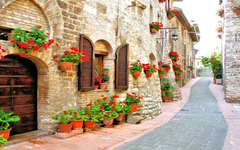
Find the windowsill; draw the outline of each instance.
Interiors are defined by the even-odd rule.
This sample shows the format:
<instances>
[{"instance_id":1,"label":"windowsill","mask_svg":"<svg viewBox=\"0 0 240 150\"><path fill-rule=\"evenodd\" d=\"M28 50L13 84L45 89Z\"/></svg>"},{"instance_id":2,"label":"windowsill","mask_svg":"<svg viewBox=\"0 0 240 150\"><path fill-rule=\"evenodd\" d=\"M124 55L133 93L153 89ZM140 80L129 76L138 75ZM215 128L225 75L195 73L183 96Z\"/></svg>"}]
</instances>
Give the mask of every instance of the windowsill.
<instances>
[{"instance_id":1,"label":"windowsill","mask_svg":"<svg viewBox=\"0 0 240 150\"><path fill-rule=\"evenodd\" d=\"M96 89L91 91L96 92L100 92L105 91L109 91L109 89Z\"/></svg>"}]
</instances>

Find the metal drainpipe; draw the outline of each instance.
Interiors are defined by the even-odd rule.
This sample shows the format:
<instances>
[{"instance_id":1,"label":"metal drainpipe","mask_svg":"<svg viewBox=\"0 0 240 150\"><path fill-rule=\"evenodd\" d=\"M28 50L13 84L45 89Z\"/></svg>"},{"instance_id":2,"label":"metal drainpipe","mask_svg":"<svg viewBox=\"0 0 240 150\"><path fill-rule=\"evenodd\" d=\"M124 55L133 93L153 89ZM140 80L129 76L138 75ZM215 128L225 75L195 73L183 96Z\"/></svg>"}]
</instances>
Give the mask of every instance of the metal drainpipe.
<instances>
[{"instance_id":1,"label":"metal drainpipe","mask_svg":"<svg viewBox=\"0 0 240 150\"><path fill-rule=\"evenodd\" d=\"M119 37L119 21L120 15L119 17L120 11L119 12L120 7L119 9L120 1L121 0L118 0L118 16L117 27L117 31L116 44Z\"/></svg>"},{"instance_id":2,"label":"metal drainpipe","mask_svg":"<svg viewBox=\"0 0 240 150\"><path fill-rule=\"evenodd\" d=\"M165 41L164 43L165 34L165 30L166 29L162 30L163 34L162 45L162 61L164 61L164 47ZM164 28L165 26L165 13L164 15L165 11L165 6L164 8L165 4L165 3L166 2L162 3L162 9L163 7L162 11L163 17L162 18L162 22ZM160 81L161 87L162 85L162 77Z\"/></svg>"},{"instance_id":3,"label":"metal drainpipe","mask_svg":"<svg viewBox=\"0 0 240 150\"><path fill-rule=\"evenodd\" d=\"M184 65L185 55L184 51L185 49L184 44L185 30L183 28L183 37L182 41L183 47L183 62L182 66L184 70L183 73L183 80L184 78L184 74L185 70Z\"/></svg>"}]
</instances>

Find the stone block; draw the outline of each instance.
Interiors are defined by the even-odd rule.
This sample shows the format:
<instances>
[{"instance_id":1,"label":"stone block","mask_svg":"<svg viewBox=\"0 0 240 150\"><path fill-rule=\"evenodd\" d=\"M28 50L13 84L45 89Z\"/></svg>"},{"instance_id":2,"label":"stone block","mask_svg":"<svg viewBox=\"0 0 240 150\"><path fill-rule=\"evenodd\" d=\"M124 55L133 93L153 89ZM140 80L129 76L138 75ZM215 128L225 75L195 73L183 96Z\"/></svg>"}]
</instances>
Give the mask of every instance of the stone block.
<instances>
[{"instance_id":1,"label":"stone block","mask_svg":"<svg viewBox=\"0 0 240 150\"><path fill-rule=\"evenodd\" d=\"M83 133L83 129L79 129L77 130L73 130L69 133L65 133L57 132L55 133L55 137L59 138L64 139L74 136L78 135Z\"/></svg>"},{"instance_id":2,"label":"stone block","mask_svg":"<svg viewBox=\"0 0 240 150\"><path fill-rule=\"evenodd\" d=\"M144 118L140 116L133 116L133 112L129 112L129 114L127 116L127 123L136 124L140 123Z\"/></svg>"}]
</instances>

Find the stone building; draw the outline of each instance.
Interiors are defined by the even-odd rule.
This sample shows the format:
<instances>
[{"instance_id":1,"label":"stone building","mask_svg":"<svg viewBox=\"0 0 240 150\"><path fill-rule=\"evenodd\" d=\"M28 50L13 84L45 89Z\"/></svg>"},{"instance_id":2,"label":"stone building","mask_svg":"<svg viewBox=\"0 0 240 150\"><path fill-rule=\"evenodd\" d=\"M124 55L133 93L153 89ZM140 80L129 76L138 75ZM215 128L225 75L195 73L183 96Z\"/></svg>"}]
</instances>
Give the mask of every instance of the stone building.
<instances>
[{"instance_id":1,"label":"stone building","mask_svg":"<svg viewBox=\"0 0 240 150\"><path fill-rule=\"evenodd\" d=\"M233 12L231 9L232 5L238 5L240 2L239 0L224 0L223 2L225 7L224 8L223 26L222 39L222 51L223 73L223 83L225 94L226 99L225 97L226 102L239 102L240 100L240 75L239 77L240 69L240 52L239 48L240 40L239 32L240 34L239 16L235 15L240 11L240 9L235 9Z\"/></svg>"},{"instance_id":2,"label":"stone building","mask_svg":"<svg viewBox=\"0 0 240 150\"><path fill-rule=\"evenodd\" d=\"M15 127L15 134L40 129L48 131L54 131L56 127L56 122L51 119L52 116L70 108L79 108L104 96L109 97L113 95L119 95L118 100L124 100L127 92L135 92L144 98L137 110L133 115L141 117L146 120L155 118L161 114L162 104L160 86L160 80L156 72L151 78L147 78L143 72L139 78L133 78L128 69L128 64L132 63L138 60L144 63L156 64L160 60L171 63L171 61L167 54L172 49L181 53L183 52L182 43L184 43L185 51L185 56L181 56L181 61L187 66L191 64L193 60L192 50L193 44L196 40L194 34L183 33L184 30L193 32L192 28L186 19L186 17L168 20L166 16L166 10L173 6L173 0L168 0L164 3L160 3L156 0L147 1L143 0L132 1L128 0L115 1L109 0L28 0L9 0L0 2L0 27L2 32L9 32L14 28L19 27L28 31L33 25L41 25L59 45L40 53L35 51L27 54L23 57L19 57L19 49L11 47L11 42L1 39L0 44L6 49L5 58L0 61L0 71L4 72L6 69L5 63L13 70L17 68L17 75L13 73L0 75L0 97L1 101L0 106L7 110L12 110L21 117L21 121L19 125ZM62 72L58 63L51 58L55 55L60 55L71 47L76 47L87 52L90 61L79 65L74 65L70 71ZM181 32L179 39L178 44L174 44L171 38L171 34L167 34L163 31L156 34L150 32L149 22L163 22L164 27L170 28L178 25ZM99 67L110 68L110 79L106 90L94 90L94 80L95 70ZM172 68L167 77L171 80L176 88L174 92L175 96L171 99L177 101L181 100L180 86L175 83L175 77ZM9 81L13 78L19 78L30 79L34 82L34 86L28 86L26 82L19 85L10 82L4 83L3 80ZM183 85L187 83L191 77L190 72L184 75ZM189 70L185 67L186 72ZM121 68L118 64L122 64Z\"/></svg>"}]
</instances>

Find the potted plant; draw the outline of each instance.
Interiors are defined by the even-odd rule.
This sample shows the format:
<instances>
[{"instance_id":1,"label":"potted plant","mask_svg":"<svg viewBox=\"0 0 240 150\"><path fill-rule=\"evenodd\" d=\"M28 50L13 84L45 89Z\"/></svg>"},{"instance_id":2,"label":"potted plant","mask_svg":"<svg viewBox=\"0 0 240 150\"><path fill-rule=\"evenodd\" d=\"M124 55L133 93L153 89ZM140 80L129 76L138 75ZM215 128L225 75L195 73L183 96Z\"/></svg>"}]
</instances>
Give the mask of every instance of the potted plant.
<instances>
[{"instance_id":1,"label":"potted plant","mask_svg":"<svg viewBox=\"0 0 240 150\"><path fill-rule=\"evenodd\" d=\"M167 18L171 20L173 18L178 15L178 13L174 13L176 12L170 8L169 9L167 12Z\"/></svg>"},{"instance_id":2,"label":"potted plant","mask_svg":"<svg viewBox=\"0 0 240 150\"><path fill-rule=\"evenodd\" d=\"M12 111L5 112L2 107L1 109L0 107L0 135L3 135L4 138L8 140L10 133L10 132L12 128L8 129L9 125L10 126L9 122L16 122L20 120L20 117L16 115L14 116L10 116L13 115L14 112Z\"/></svg>"},{"instance_id":3,"label":"potted plant","mask_svg":"<svg viewBox=\"0 0 240 150\"><path fill-rule=\"evenodd\" d=\"M221 33L217 34L217 36L220 40L221 38Z\"/></svg>"},{"instance_id":4,"label":"potted plant","mask_svg":"<svg viewBox=\"0 0 240 150\"><path fill-rule=\"evenodd\" d=\"M88 61L88 57L86 52L82 50L80 50L75 47L71 47L70 50L63 51L65 52L62 54L60 59L58 60L60 61L59 64L62 71L65 71L70 70L73 64L77 64L82 63ZM59 57L56 55L52 57L55 59Z\"/></svg>"},{"instance_id":5,"label":"potted plant","mask_svg":"<svg viewBox=\"0 0 240 150\"><path fill-rule=\"evenodd\" d=\"M152 33L157 33L163 26L163 24L158 22L153 22L148 25L150 25L150 29Z\"/></svg>"},{"instance_id":6,"label":"potted plant","mask_svg":"<svg viewBox=\"0 0 240 150\"><path fill-rule=\"evenodd\" d=\"M98 89L99 86L102 82L102 78L100 77L95 76L94 83L94 88L95 90Z\"/></svg>"},{"instance_id":7,"label":"potted plant","mask_svg":"<svg viewBox=\"0 0 240 150\"><path fill-rule=\"evenodd\" d=\"M60 132L65 133L69 133L71 132L72 124L71 119L72 121L72 116L67 113L67 111L62 111L64 112L59 115L60 114L58 114L51 118L54 120L58 120L59 122L59 126Z\"/></svg>"},{"instance_id":8,"label":"potted plant","mask_svg":"<svg viewBox=\"0 0 240 150\"><path fill-rule=\"evenodd\" d=\"M116 119L117 121L121 121L124 114L124 113L127 114L130 112L130 106L126 104L126 101L121 102L121 101L117 103L116 104L115 108L117 113L118 113L118 117Z\"/></svg>"},{"instance_id":9,"label":"potted plant","mask_svg":"<svg viewBox=\"0 0 240 150\"><path fill-rule=\"evenodd\" d=\"M0 44L0 51L1 49L0 54L1 59L5 59L4 58L3 52L4 54L6 52L5 48L4 50ZM1 51L2 51L2 52L1 53Z\"/></svg>"},{"instance_id":10,"label":"potted plant","mask_svg":"<svg viewBox=\"0 0 240 150\"><path fill-rule=\"evenodd\" d=\"M161 95L163 103L164 102L166 101L168 97L165 92L162 92Z\"/></svg>"},{"instance_id":11,"label":"potted plant","mask_svg":"<svg viewBox=\"0 0 240 150\"><path fill-rule=\"evenodd\" d=\"M160 3L162 3L167 0L159 0Z\"/></svg>"},{"instance_id":12,"label":"potted plant","mask_svg":"<svg viewBox=\"0 0 240 150\"><path fill-rule=\"evenodd\" d=\"M7 142L7 139L3 137L5 135L0 135L0 150L2 150L2 146L6 143L4 142Z\"/></svg>"},{"instance_id":13,"label":"potted plant","mask_svg":"<svg viewBox=\"0 0 240 150\"><path fill-rule=\"evenodd\" d=\"M131 63L129 68L131 72L131 74L134 75L132 76L136 78L140 76L143 66L140 62L140 60L137 60L137 62L134 62L132 65Z\"/></svg>"},{"instance_id":14,"label":"potted plant","mask_svg":"<svg viewBox=\"0 0 240 150\"><path fill-rule=\"evenodd\" d=\"M159 68L158 67L159 78L165 77L164 76L167 72L166 71L162 66L158 66Z\"/></svg>"},{"instance_id":15,"label":"potted plant","mask_svg":"<svg viewBox=\"0 0 240 150\"><path fill-rule=\"evenodd\" d=\"M170 92L171 89L175 89L172 85L172 83L169 79L163 78L163 81L161 89L163 91L162 94L163 92L162 97L164 97L163 100L166 99L167 99L168 96L173 96L172 92Z\"/></svg>"},{"instance_id":16,"label":"potted plant","mask_svg":"<svg viewBox=\"0 0 240 150\"><path fill-rule=\"evenodd\" d=\"M113 119L118 117L118 113L116 111L116 103L115 98L119 98L118 97L117 95L112 96L109 100L106 96L105 98L102 94L103 99L99 99L93 104L98 105L99 105L100 111L103 115L103 122L106 127L110 126L111 124L112 126L113 120Z\"/></svg>"},{"instance_id":17,"label":"potted plant","mask_svg":"<svg viewBox=\"0 0 240 150\"><path fill-rule=\"evenodd\" d=\"M152 67L148 62L147 64L143 64L144 71L147 77L151 77L154 72L156 72L157 68L156 69L156 65L152 65Z\"/></svg>"},{"instance_id":18,"label":"potted plant","mask_svg":"<svg viewBox=\"0 0 240 150\"><path fill-rule=\"evenodd\" d=\"M158 66L161 66L165 71L166 69L166 72L167 74L170 69L170 65L166 63L162 62L164 61L159 61L158 64Z\"/></svg>"},{"instance_id":19,"label":"potted plant","mask_svg":"<svg viewBox=\"0 0 240 150\"><path fill-rule=\"evenodd\" d=\"M177 84L179 83L180 79L177 77L175 77L175 80Z\"/></svg>"},{"instance_id":20,"label":"potted plant","mask_svg":"<svg viewBox=\"0 0 240 150\"><path fill-rule=\"evenodd\" d=\"M103 119L103 117L101 111L100 105L94 105L91 103L90 103L86 105L87 107L82 108L85 114L84 114L85 116L83 120L84 120L84 126L89 128L93 127L94 123L95 122L102 121Z\"/></svg>"},{"instance_id":21,"label":"potted plant","mask_svg":"<svg viewBox=\"0 0 240 150\"><path fill-rule=\"evenodd\" d=\"M79 109L81 110L79 111L75 109L70 109L66 112L71 116L72 121L71 119L73 129L81 129L83 125L83 118L85 117L85 113L83 109Z\"/></svg>"},{"instance_id":22,"label":"potted plant","mask_svg":"<svg viewBox=\"0 0 240 150\"><path fill-rule=\"evenodd\" d=\"M170 50L169 54L168 54L173 63L173 64L179 60L179 56L177 52L171 51Z\"/></svg>"},{"instance_id":23,"label":"potted plant","mask_svg":"<svg viewBox=\"0 0 240 150\"><path fill-rule=\"evenodd\" d=\"M127 93L127 96L125 100L128 106L129 104L130 106L130 111L136 111L138 106L141 101L141 99L144 99L136 94L137 93L132 92L131 94Z\"/></svg>"},{"instance_id":24,"label":"potted plant","mask_svg":"<svg viewBox=\"0 0 240 150\"><path fill-rule=\"evenodd\" d=\"M101 75L100 76L102 80L102 83L100 85L100 89L106 89L107 82L109 81L110 76L108 74L109 69L107 68L102 68L102 70L103 70Z\"/></svg>"},{"instance_id":25,"label":"potted plant","mask_svg":"<svg viewBox=\"0 0 240 150\"><path fill-rule=\"evenodd\" d=\"M188 68L193 69L194 69L193 66L188 66Z\"/></svg>"},{"instance_id":26,"label":"potted plant","mask_svg":"<svg viewBox=\"0 0 240 150\"><path fill-rule=\"evenodd\" d=\"M218 10L216 14L222 18L224 13L224 9L222 8L218 9Z\"/></svg>"},{"instance_id":27,"label":"potted plant","mask_svg":"<svg viewBox=\"0 0 240 150\"><path fill-rule=\"evenodd\" d=\"M220 33L222 32L222 24L219 24L217 28L216 29L217 32Z\"/></svg>"},{"instance_id":28,"label":"potted plant","mask_svg":"<svg viewBox=\"0 0 240 150\"><path fill-rule=\"evenodd\" d=\"M43 27L37 25L32 27L30 32L24 31L19 28L15 28L13 31L13 35L9 34L11 36L12 40L11 39L12 45L12 47L18 47L20 52L20 54L18 54L22 57L25 56L25 53L28 53L32 51L32 50L35 51L41 52L44 50L48 50L46 49L53 45L54 41L53 39L48 39L49 37L49 33L45 33L45 30L40 29ZM56 44L57 46L59 45L57 44Z\"/></svg>"}]
</instances>

